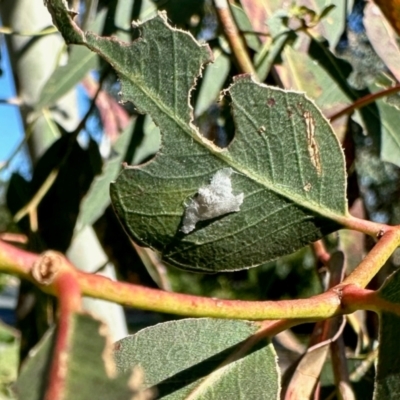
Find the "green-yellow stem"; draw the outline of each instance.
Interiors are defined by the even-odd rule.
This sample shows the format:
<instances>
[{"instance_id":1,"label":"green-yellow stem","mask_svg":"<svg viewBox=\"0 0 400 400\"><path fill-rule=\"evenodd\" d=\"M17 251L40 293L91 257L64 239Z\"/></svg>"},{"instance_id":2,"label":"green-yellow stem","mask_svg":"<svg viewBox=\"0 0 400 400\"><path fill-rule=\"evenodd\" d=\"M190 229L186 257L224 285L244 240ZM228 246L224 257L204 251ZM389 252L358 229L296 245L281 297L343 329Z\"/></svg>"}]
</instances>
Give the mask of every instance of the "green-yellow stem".
<instances>
[{"instance_id":1,"label":"green-yellow stem","mask_svg":"<svg viewBox=\"0 0 400 400\"><path fill-rule=\"evenodd\" d=\"M227 0L214 0L215 7L224 32L229 43L232 51L234 55L239 66L243 72L248 73L253 75L256 80L257 74L255 70L251 60L248 54L246 46L242 38L236 25L230 10Z\"/></svg>"},{"instance_id":2,"label":"green-yellow stem","mask_svg":"<svg viewBox=\"0 0 400 400\"><path fill-rule=\"evenodd\" d=\"M400 233L396 226L385 233L378 243L354 272L341 284L322 294L306 299L274 301L241 301L223 300L168 292L120 282L113 281L102 276L89 274L79 271L60 255L64 268L69 268L74 275L82 295L97 298L140 309L169 313L185 316L256 320L298 319L307 320L316 320L328 318L336 315L353 312L361 307L365 295L371 296L363 288L384 263L400 242ZM32 281L44 291L57 296L57 287L54 282L44 285L37 281L31 274L33 265L44 256L39 256L22 250L0 241L0 271L18 275L22 278ZM374 303L368 302L367 309L374 309Z\"/></svg>"},{"instance_id":3,"label":"green-yellow stem","mask_svg":"<svg viewBox=\"0 0 400 400\"><path fill-rule=\"evenodd\" d=\"M371 280L382 267L400 244L400 231L399 227L394 227L385 232L382 232L382 236L377 243L358 266L343 282L344 285L354 284L362 288L366 287Z\"/></svg>"}]
</instances>

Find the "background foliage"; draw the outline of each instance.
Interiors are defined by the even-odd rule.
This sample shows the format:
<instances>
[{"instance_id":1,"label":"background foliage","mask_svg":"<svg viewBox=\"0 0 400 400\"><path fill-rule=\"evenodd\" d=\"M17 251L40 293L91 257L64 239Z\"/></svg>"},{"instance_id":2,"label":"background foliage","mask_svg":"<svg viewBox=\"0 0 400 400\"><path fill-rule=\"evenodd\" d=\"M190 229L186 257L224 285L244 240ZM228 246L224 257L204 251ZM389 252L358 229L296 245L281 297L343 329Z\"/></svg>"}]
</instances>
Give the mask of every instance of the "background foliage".
<instances>
[{"instance_id":1,"label":"background foliage","mask_svg":"<svg viewBox=\"0 0 400 400\"><path fill-rule=\"evenodd\" d=\"M106 62L86 47L66 44L51 24L50 15L40 1L17 1L1 7L1 18L17 90L16 98L3 100L19 104L25 135L18 149L30 171L21 173L11 169L13 155L0 166L2 176L0 228L35 254L50 249L64 253L80 269L155 288L222 299L269 300L307 298L329 288L329 270L350 273L375 243L359 232L340 230L324 237L323 245L330 254L344 254L345 263L324 265L317 247L304 247L294 253L269 261L288 250L265 248L272 253L258 267L228 273L218 271L240 269L231 261L225 266L208 254L190 255L175 264L196 267L195 256L209 262L205 270L219 272L212 275L183 271L162 263L158 255L129 241L110 204L109 187L121 171L121 164L137 165L152 159L160 147L163 115L140 115L148 104L120 102L121 81ZM339 163L330 166L333 193L328 191L326 203L344 214L346 194L351 214L390 225L400 225L400 144L397 88L376 101L368 101L375 92L396 87L400 76L395 12L385 8L386 19L373 3L360 0L337 2L321 0L296 1L290 4L282 1L231 1L229 9L251 66L244 65L220 15L217 1L87 0L69 4L80 12L76 19L79 25L103 36L115 36L129 43L141 34L131 26L131 21L146 20L165 10L170 25L191 33L195 39L209 44L215 62L206 67L190 97L196 125L204 136L225 149L236 133L228 100L217 102L221 91L231 85L235 76L252 71L254 80L279 88L304 92L322 112L318 123L333 136L325 157ZM242 321L200 320L178 320L172 315L126 309L105 303L85 300L85 307L109 325L111 339L118 342L115 353L118 378L105 367L99 372L100 359L92 356L106 347L106 338L95 335L102 323L80 316L74 317L75 335L70 338L79 368L72 366L66 391L68 399L83 379L90 394L94 391L105 398L126 398L144 385L147 397L178 398L234 398L237 389L244 398L272 398L278 394L282 375L282 396L289 398L309 398L316 388L315 398L372 398L374 377L376 399L390 398L386 390L396 394L399 369L391 357L398 353L394 346L398 323L391 313L382 313L381 325L373 312L360 311L341 320L332 320L329 332L318 338L318 324L302 324L276 335L272 344L265 340L255 343L245 358L241 352L248 337L256 333L259 325ZM39 378L48 372L55 312L55 301L28 282L21 281L15 311L3 306L1 316L9 325L0 325L0 357L9 361L0 364L0 398L15 398L11 386L14 381L20 398L42 398L45 388ZM155 69L146 61L143 75L152 83L158 73L169 72L161 40L167 33L158 31L159 36L148 41L161 44ZM129 170L124 170L112 192L114 206L120 217L123 213L117 199L131 194ZM397 250L368 287L377 290L400 263ZM383 299L398 304L396 274L379 293ZM16 279L1 275L2 298L5 305L9 292L19 284ZM186 177L179 194L183 201L190 193L187 187L198 188L202 181ZM266 113L248 108L260 124L280 125ZM144 243L155 247L170 231L157 229ZM254 88L237 90L238 104L249 104ZM192 83L189 79L176 106L188 113L186 97ZM178 132L174 131L163 139L184 150L189 138L178 143ZM242 193L254 190L242 175L233 178ZM204 152L202 160L215 169L226 166ZM176 172L175 177L182 177L204 167L194 160L192 170ZM338 114L344 107L359 102L363 106L351 113ZM125 66L136 73L142 60L140 55ZM336 225L309 236L313 241L336 229ZM141 221L125 221L126 230L134 231ZM300 359L305 350L319 343L320 349ZM148 361L165 359L159 372ZM131 374L138 379L140 385L126 386ZM170 76L161 76L166 97ZM240 254L239 261L253 260L251 252ZM335 370L339 364L345 378L338 382ZM151 204L139 198L133 210ZM337 334L343 334L334 348L329 340ZM241 382L253 382L238 389L234 385L239 376ZM344 167L347 172L347 194L343 193ZM26 360L17 381L18 360ZM285 234L294 251L305 243L293 245L293 238ZM88 331L97 340L82 343ZM39 385L33 390L25 390L33 380ZM376 352L380 330L382 352ZM184 61L193 60L194 56L187 50ZM131 366L139 364L143 370L131 372ZM337 142L344 148L345 166ZM20 16L33 14L29 23ZM322 115L331 119L332 131ZM36 356L27 354L36 345ZM347 356L338 362L335 353ZM203 61L210 55L204 48ZM377 372L373 364L378 357ZM166 172L165 164L157 167Z\"/></svg>"}]
</instances>

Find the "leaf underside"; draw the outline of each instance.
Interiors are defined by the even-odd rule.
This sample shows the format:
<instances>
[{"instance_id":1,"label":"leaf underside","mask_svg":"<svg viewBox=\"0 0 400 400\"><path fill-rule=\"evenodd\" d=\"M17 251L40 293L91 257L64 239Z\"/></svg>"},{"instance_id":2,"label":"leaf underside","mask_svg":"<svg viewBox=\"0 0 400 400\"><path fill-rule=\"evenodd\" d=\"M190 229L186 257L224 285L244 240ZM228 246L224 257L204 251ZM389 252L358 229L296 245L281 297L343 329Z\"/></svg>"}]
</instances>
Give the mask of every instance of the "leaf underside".
<instances>
[{"instance_id":1,"label":"leaf underside","mask_svg":"<svg viewBox=\"0 0 400 400\"><path fill-rule=\"evenodd\" d=\"M243 75L235 78L233 84L224 94L229 97L236 128L235 137L227 149L221 149L200 135L192 122L192 109L189 103L190 93L203 66L210 61L210 51L207 45L199 45L191 35L168 26L165 15L160 15L140 25L141 37L130 45L113 38L103 38L91 33L81 33L81 42L100 55L114 67L120 77L123 101L132 101L140 112L149 114L160 129L162 136L161 149L152 161L137 167L127 166L111 186L111 197L114 209L129 235L136 241L158 251L165 262L182 268L210 272L234 270L255 266L296 250L337 229L339 225L335 220L347 214L345 191L345 170L342 150L329 124L314 104L302 94L273 88L254 82L250 76ZM233 195L245 194L239 211L196 223L196 228L187 235L181 231L185 208L201 187L208 185L215 173L224 168L231 168L234 172L231 177ZM62 25L60 29L66 38L76 38L76 33Z\"/></svg>"},{"instance_id":2,"label":"leaf underside","mask_svg":"<svg viewBox=\"0 0 400 400\"><path fill-rule=\"evenodd\" d=\"M159 399L210 399L214 398L235 399L278 399L280 390L279 375L276 353L271 343L263 341L252 347L247 345L246 340L257 332L258 326L247 321L237 321L202 318L203 319L186 319L159 324L142 330L117 342L115 346L114 356L119 372L129 372L136 367L140 367L144 375L144 388L155 386Z\"/></svg>"}]
</instances>

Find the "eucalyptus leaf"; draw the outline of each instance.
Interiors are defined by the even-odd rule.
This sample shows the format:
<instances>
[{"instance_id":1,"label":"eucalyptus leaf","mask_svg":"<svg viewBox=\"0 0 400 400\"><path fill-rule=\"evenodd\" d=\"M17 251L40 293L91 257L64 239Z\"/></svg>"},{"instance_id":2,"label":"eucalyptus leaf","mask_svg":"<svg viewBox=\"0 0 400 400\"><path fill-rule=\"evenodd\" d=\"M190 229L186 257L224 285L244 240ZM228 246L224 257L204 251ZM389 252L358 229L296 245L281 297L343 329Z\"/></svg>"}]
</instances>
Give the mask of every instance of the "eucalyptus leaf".
<instances>
[{"instance_id":1,"label":"eucalyptus leaf","mask_svg":"<svg viewBox=\"0 0 400 400\"><path fill-rule=\"evenodd\" d=\"M85 77L87 73L98 66L98 58L96 54L81 46L72 46L72 49L69 55L67 64L58 66L43 87L40 96L39 100L35 107L38 110L51 106L67 93ZM95 21L91 24L90 28L96 32L98 32L102 29L106 15L104 11L99 13Z\"/></svg>"},{"instance_id":2,"label":"eucalyptus leaf","mask_svg":"<svg viewBox=\"0 0 400 400\"><path fill-rule=\"evenodd\" d=\"M1 400L7 400L16 399L12 390L12 385L15 381L18 373L19 355L19 344L20 340L19 335L16 330L6 325L0 320L0 397ZM4 311L2 311L3 315Z\"/></svg>"},{"instance_id":3,"label":"eucalyptus leaf","mask_svg":"<svg viewBox=\"0 0 400 400\"><path fill-rule=\"evenodd\" d=\"M59 66L53 73L42 89L39 101L35 107L37 110L54 105L55 102L67 93L77 84L82 80L89 71L96 68L98 63L97 55L80 46L73 46L68 62L66 65Z\"/></svg>"},{"instance_id":4,"label":"eucalyptus leaf","mask_svg":"<svg viewBox=\"0 0 400 400\"><path fill-rule=\"evenodd\" d=\"M396 108L390 105L381 99L377 104L380 113L381 127L381 159L392 163L400 167L400 133L398 129L400 122L400 111Z\"/></svg>"},{"instance_id":5,"label":"eucalyptus leaf","mask_svg":"<svg viewBox=\"0 0 400 400\"><path fill-rule=\"evenodd\" d=\"M230 6L232 13L239 30L242 31L247 45L249 48L257 52L260 48L260 40L259 40L256 32L254 32L253 28L248 16L244 11L242 7L239 6L232 3Z\"/></svg>"},{"instance_id":6,"label":"eucalyptus leaf","mask_svg":"<svg viewBox=\"0 0 400 400\"><path fill-rule=\"evenodd\" d=\"M133 398L133 394L146 393L132 386L132 381L128 383L129 376L116 376L115 366L112 359L111 344L105 334L106 328L103 323L87 315L75 314L70 316L71 329L68 333L67 338L70 349L63 359L65 367L65 384L61 393L62 398L78 400L94 399L99 400ZM48 382L57 331L50 330L41 340L31 352L25 361L16 384L16 390L20 400L37 400L45 398Z\"/></svg>"},{"instance_id":7,"label":"eucalyptus leaf","mask_svg":"<svg viewBox=\"0 0 400 400\"><path fill-rule=\"evenodd\" d=\"M142 330L134 335L125 338L116 343L114 355L119 372L129 372L136 367L140 367L143 371L145 379L144 388L156 386L159 399L187 399L190 394L190 399L278 399L280 390L278 366L274 349L268 341L262 341L253 346L248 346L246 340L260 328L257 324L243 321L222 320L206 318L202 319L187 319L159 324Z\"/></svg>"},{"instance_id":8,"label":"eucalyptus leaf","mask_svg":"<svg viewBox=\"0 0 400 400\"><path fill-rule=\"evenodd\" d=\"M231 101L231 107L236 126L236 135L227 149L221 149L203 137L192 123L192 109L189 103L189 94L203 65L211 60L208 46L198 44L190 34L171 28L166 21L165 13L140 25L141 37L130 45L113 38L103 38L89 32L83 33L74 26L60 25L65 38L84 44L97 52L117 70L121 81L123 101L133 101L139 112L149 114L162 133L162 145L160 151L152 161L137 167L126 166L115 183L111 185L111 196L115 211L129 234L141 244L159 251L165 262L184 268L211 272L249 268L294 251L339 228L338 222L347 215L345 192L346 179L342 149L330 126L313 102L300 93L285 91L256 83L249 75L238 76L225 94ZM231 184L233 196L243 193L244 199L239 211L200 222L192 232L186 234L181 231L185 208L203 186L208 185L216 172L225 168L232 169ZM57 22L58 14L53 11Z\"/></svg>"}]
</instances>

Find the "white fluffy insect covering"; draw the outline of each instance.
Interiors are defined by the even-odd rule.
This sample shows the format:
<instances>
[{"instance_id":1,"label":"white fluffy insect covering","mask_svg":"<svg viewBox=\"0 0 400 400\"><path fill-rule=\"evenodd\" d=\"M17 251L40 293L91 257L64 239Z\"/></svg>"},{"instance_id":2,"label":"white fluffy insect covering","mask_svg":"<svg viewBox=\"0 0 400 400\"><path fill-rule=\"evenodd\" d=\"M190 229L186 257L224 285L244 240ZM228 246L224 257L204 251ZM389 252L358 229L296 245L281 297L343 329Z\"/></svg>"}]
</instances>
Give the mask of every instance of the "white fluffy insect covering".
<instances>
[{"instance_id":1,"label":"white fluffy insect covering","mask_svg":"<svg viewBox=\"0 0 400 400\"><path fill-rule=\"evenodd\" d=\"M186 208L181 231L187 234L194 230L197 222L199 221L212 219L230 213L240 211L240 207L243 202L244 194L233 195L231 177L234 171L230 168L225 168L216 172L212 178L210 184L199 189L197 195L191 199Z\"/></svg>"}]
</instances>

